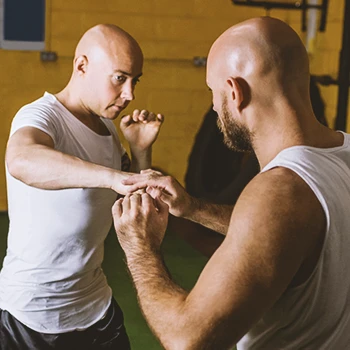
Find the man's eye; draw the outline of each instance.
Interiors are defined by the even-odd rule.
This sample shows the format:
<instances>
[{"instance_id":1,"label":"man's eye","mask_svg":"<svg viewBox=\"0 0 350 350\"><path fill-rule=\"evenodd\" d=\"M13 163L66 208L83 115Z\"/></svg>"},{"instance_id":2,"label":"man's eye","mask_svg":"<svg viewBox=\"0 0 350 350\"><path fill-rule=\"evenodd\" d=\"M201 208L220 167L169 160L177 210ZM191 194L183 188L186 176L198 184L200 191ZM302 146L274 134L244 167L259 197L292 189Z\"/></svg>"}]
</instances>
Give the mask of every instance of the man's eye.
<instances>
[{"instance_id":1,"label":"man's eye","mask_svg":"<svg viewBox=\"0 0 350 350\"><path fill-rule=\"evenodd\" d=\"M133 80L133 85L135 85L141 81L137 78L138 79Z\"/></svg>"},{"instance_id":2,"label":"man's eye","mask_svg":"<svg viewBox=\"0 0 350 350\"><path fill-rule=\"evenodd\" d=\"M117 82L123 82L127 79L123 76L119 75L115 75L114 77L113 75L113 79Z\"/></svg>"}]
</instances>

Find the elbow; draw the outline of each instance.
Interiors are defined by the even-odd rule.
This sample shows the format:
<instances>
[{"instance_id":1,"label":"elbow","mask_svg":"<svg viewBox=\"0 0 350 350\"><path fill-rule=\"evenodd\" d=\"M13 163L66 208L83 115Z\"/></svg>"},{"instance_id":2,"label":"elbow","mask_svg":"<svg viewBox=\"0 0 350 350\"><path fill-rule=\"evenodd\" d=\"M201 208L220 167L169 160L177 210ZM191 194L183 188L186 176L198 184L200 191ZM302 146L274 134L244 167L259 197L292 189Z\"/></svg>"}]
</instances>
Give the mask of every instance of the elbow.
<instances>
[{"instance_id":1,"label":"elbow","mask_svg":"<svg viewBox=\"0 0 350 350\"><path fill-rule=\"evenodd\" d=\"M16 178L20 168L19 162L17 161L16 157L7 155L6 158L6 166L8 171L10 175Z\"/></svg>"},{"instance_id":2,"label":"elbow","mask_svg":"<svg viewBox=\"0 0 350 350\"><path fill-rule=\"evenodd\" d=\"M23 173L25 168L24 166L22 157L18 155L11 154L7 154L6 157L6 166L8 171L11 176L19 180L22 180L24 175Z\"/></svg>"},{"instance_id":3,"label":"elbow","mask_svg":"<svg viewBox=\"0 0 350 350\"><path fill-rule=\"evenodd\" d=\"M185 336L178 336L178 337L162 341L162 343L165 349L170 350L198 350L202 349L197 344L187 337Z\"/></svg>"},{"instance_id":4,"label":"elbow","mask_svg":"<svg viewBox=\"0 0 350 350\"><path fill-rule=\"evenodd\" d=\"M241 337L238 337L232 330L225 327L225 330L221 330L214 326L209 328L198 326L191 326L183 328L174 332L163 333L163 337L160 340L165 349L170 350L218 350L216 349L226 350L233 349Z\"/></svg>"},{"instance_id":5,"label":"elbow","mask_svg":"<svg viewBox=\"0 0 350 350\"><path fill-rule=\"evenodd\" d=\"M184 336L174 339L162 342L162 344L166 350L215 350L219 349L224 350L224 349L228 350L234 348L237 342L233 341L232 339L228 339L225 337L217 339L216 337L213 339L205 339L207 337L199 338L194 335L193 337L188 336L188 337Z\"/></svg>"},{"instance_id":6,"label":"elbow","mask_svg":"<svg viewBox=\"0 0 350 350\"><path fill-rule=\"evenodd\" d=\"M203 343L204 337L199 336L198 329L191 332L187 330L183 330L183 331L176 334L169 335L164 337L160 340L165 349L170 350L202 350L207 348Z\"/></svg>"}]
</instances>

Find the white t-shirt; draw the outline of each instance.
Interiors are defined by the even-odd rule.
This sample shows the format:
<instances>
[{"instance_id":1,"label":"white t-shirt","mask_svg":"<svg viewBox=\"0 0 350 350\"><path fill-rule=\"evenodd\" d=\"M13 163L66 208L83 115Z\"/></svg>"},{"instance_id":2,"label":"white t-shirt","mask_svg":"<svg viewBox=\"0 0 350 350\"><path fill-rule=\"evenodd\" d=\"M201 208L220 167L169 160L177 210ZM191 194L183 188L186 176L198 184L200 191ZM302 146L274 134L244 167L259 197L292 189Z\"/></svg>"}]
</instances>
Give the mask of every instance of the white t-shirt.
<instances>
[{"instance_id":1,"label":"white t-shirt","mask_svg":"<svg viewBox=\"0 0 350 350\"><path fill-rule=\"evenodd\" d=\"M301 177L310 187L317 197L324 210L327 222L326 232L322 250L316 266L309 279L299 286L287 290L274 305L263 317L241 340L237 346L237 350L280 350L297 350L301 349L320 350L344 350L350 348L350 231L350 134L344 134L344 144L339 147L323 149L303 146L297 146L286 149L281 152L262 170L263 172L278 166L291 169Z\"/></svg>"},{"instance_id":2,"label":"white t-shirt","mask_svg":"<svg viewBox=\"0 0 350 350\"><path fill-rule=\"evenodd\" d=\"M9 217L10 221L7 252L0 275L0 308L7 311L33 330L44 333L61 333L89 327L103 316L109 305L112 293L101 268L104 252L104 242L112 223L111 208L117 196L114 191L107 189L85 189L43 190L29 186L13 178L6 169ZM50 135L54 142L55 149L91 162L116 169L121 169L121 156L126 152L120 143L112 121L101 119L112 134L108 136L98 135L78 120L51 94L45 93L43 97L21 108L13 120L10 136L22 127L29 126L37 128Z\"/></svg>"}]
</instances>

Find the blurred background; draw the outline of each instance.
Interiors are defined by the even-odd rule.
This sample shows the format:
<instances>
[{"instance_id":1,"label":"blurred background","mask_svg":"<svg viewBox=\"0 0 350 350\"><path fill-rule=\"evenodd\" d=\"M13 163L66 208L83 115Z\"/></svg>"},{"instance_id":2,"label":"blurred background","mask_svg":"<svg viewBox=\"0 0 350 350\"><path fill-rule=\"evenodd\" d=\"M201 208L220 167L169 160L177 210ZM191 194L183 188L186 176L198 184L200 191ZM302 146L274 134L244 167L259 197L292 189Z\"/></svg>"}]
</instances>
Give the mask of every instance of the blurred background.
<instances>
[{"instance_id":1,"label":"blurred background","mask_svg":"<svg viewBox=\"0 0 350 350\"><path fill-rule=\"evenodd\" d=\"M201 169L202 163L197 164L204 149L198 151L199 144L209 137L205 132L204 117L210 115L211 95L206 85L205 70L206 56L214 40L227 28L248 18L268 15L285 21L300 35L309 53L313 82L322 116L330 128L349 130L348 87L349 83L348 58L349 47L349 24L344 15L346 8L350 11L348 0L264 1L265 6L246 6L260 0L150 0L146 1L138 0L0 0L0 157L1 161L0 178L0 265L5 252L8 223L6 189L4 165L5 149L12 119L20 107L42 96L45 91L56 93L64 87L70 78L74 49L81 35L89 28L98 23L113 23L128 31L139 42L145 57L144 74L135 91L136 98L124 113L131 113L135 108L152 110L164 114L166 118L153 152L153 166L174 176L185 186L199 181L215 183L208 178L199 180L189 165L190 154L193 169ZM105 269L116 297L124 309L128 328L134 349L161 349L148 330L137 307L134 292L123 264L121 251L117 246L115 235L111 233L107 239ZM183 286L190 289L207 260L172 234L167 237L164 247L167 262L171 271ZM250 176L254 175L257 170L253 160L253 170L240 182L236 197ZM244 161L234 156L231 167ZM217 183L230 182L227 178L215 179ZM206 197L216 198L215 187L211 186L215 194ZM201 197L207 195L202 193L191 192ZM278 2L289 6L277 6ZM213 152L209 157L216 158ZM228 154L224 161L231 158ZM220 146L221 154L225 153Z\"/></svg>"}]
</instances>

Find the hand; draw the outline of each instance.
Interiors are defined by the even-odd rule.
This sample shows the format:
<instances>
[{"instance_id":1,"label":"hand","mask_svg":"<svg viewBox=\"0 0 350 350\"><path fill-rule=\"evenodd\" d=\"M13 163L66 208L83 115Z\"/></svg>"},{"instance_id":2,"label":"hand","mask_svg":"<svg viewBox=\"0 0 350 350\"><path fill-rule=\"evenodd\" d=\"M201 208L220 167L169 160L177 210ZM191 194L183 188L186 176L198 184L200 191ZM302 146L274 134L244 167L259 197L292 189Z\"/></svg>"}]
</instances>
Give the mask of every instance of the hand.
<instances>
[{"instance_id":1,"label":"hand","mask_svg":"<svg viewBox=\"0 0 350 350\"><path fill-rule=\"evenodd\" d=\"M146 110L141 111L136 109L132 115L127 115L122 117L120 125L121 130L127 142L129 143L131 150L138 152L148 150L152 145L155 141L159 133L161 125L162 125L164 118L162 114L155 114Z\"/></svg>"},{"instance_id":2,"label":"hand","mask_svg":"<svg viewBox=\"0 0 350 350\"><path fill-rule=\"evenodd\" d=\"M177 180L170 176L165 176L160 172L149 169L147 170L142 170L140 174L134 174L121 182L128 187L129 194L139 189L145 188L147 193L151 195L154 198L158 198L160 199L169 206L169 212L173 215L179 217L187 217L191 210L192 204L192 198L177 181Z\"/></svg>"},{"instance_id":3,"label":"hand","mask_svg":"<svg viewBox=\"0 0 350 350\"><path fill-rule=\"evenodd\" d=\"M153 200L151 196L146 193L141 194L128 194L122 199L116 201L112 209L115 231L116 231L119 242L127 257L131 257L140 253L147 249L153 252L159 251L166 230L168 219L168 206L159 199Z\"/></svg>"},{"instance_id":4,"label":"hand","mask_svg":"<svg viewBox=\"0 0 350 350\"><path fill-rule=\"evenodd\" d=\"M110 184L111 189L118 193L118 194L125 195L129 193L129 186L123 184L123 180L127 179L135 173L119 171L113 171L112 177L110 181L111 181L111 186Z\"/></svg>"}]
</instances>

